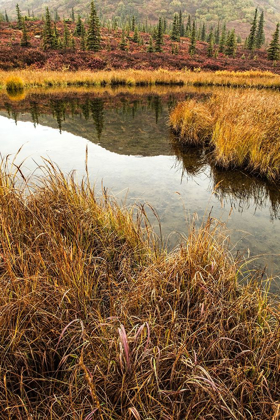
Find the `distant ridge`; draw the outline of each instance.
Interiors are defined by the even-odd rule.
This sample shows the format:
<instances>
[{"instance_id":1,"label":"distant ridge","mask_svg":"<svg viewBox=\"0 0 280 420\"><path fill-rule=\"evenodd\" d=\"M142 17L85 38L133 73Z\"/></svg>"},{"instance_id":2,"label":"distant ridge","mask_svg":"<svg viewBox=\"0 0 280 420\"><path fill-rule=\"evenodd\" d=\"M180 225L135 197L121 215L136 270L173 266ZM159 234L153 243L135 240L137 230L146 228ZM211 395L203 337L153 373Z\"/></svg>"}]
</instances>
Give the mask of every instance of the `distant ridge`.
<instances>
[{"instance_id":1,"label":"distant ridge","mask_svg":"<svg viewBox=\"0 0 280 420\"><path fill-rule=\"evenodd\" d=\"M174 13L181 10L185 18L189 14L210 23L213 21L225 21L229 23L234 23L235 28L242 32L248 28L253 16L254 10L257 7L265 12L266 24L267 31L270 31L280 19L280 0L218 0L214 2L213 0L163 0L159 2L155 0L96 0L95 3L101 17L110 18L118 16L120 19L124 19L126 15L134 16L139 20L144 21L147 19L152 22L156 21L160 15L171 19ZM0 13L6 10L11 17L15 17L15 6L18 3L22 12L27 15L28 11L38 16L43 14L47 5L52 11L57 10L60 16L66 18L70 16L72 7L76 13L86 16L89 10L90 1L86 0L9 0L0 0Z\"/></svg>"}]
</instances>

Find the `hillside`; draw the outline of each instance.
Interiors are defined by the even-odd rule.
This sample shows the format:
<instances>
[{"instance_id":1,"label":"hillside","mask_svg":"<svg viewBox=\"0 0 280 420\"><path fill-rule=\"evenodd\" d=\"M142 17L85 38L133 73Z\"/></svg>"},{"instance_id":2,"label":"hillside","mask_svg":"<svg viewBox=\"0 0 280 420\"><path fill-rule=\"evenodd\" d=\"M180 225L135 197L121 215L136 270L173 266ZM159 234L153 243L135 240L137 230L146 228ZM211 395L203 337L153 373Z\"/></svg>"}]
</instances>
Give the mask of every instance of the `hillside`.
<instances>
[{"instance_id":1,"label":"hillside","mask_svg":"<svg viewBox=\"0 0 280 420\"><path fill-rule=\"evenodd\" d=\"M253 15L256 6L265 11L267 31L271 31L276 22L280 20L280 0L219 0L215 1L211 0L161 0L163 1L155 0L96 0L95 2L101 18L110 18L117 17L121 20L125 20L128 15L135 15L139 21L147 20L154 22L160 15L171 19L173 14L181 9L185 18L190 14L208 22L221 20L231 23L242 32L246 30ZM69 17L72 7L76 13L86 16L89 9L89 0L66 0L59 2L52 0L0 0L0 12L4 13L5 9L11 17L15 17L15 7L18 2L23 14L33 13L38 16L42 15L47 5L52 11L56 10L61 17Z\"/></svg>"}]
</instances>

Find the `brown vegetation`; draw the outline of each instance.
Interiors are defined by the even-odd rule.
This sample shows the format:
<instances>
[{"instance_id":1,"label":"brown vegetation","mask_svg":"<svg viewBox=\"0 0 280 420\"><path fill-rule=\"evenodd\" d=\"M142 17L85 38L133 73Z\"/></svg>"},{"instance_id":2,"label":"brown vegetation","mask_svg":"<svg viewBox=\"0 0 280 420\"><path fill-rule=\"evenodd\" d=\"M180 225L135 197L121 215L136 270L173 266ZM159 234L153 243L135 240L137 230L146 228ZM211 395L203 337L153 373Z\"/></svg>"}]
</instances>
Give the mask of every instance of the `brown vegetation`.
<instances>
[{"instance_id":1,"label":"brown vegetation","mask_svg":"<svg viewBox=\"0 0 280 420\"><path fill-rule=\"evenodd\" d=\"M122 210L105 195L98 200L86 180L79 187L71 177L66 179L53 165L46 162L45 177L36 180L36 184L19 178L20 168L17 175L8 172L7 165L3 161L0 173L0 306L0 419L29 419L34 418L67 419L183 419L208 418L277 420L279 413L279 342L280 337L278 304L272 305L252 274L248 274L243 286L239 285L240 276L239 265L226 249L226 238L216 225L208 220L199 230L193 228L185 244L169 255L159 248L143 212L138 214L137 222L133 222L132 211Z\"/></svg>"}]
</instances>

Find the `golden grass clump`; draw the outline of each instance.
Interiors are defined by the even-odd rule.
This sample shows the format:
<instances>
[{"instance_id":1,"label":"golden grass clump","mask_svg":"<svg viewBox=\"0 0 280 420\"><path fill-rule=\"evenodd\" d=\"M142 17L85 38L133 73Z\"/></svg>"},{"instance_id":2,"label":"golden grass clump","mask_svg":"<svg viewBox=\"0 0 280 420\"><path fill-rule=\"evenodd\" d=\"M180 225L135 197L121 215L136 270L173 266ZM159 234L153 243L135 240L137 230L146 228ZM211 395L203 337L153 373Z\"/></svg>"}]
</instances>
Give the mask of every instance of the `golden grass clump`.
<instances>
[{"instance_id":1,"label":"golden grass clump","mask_svg":"<svg viewBox=\"0 0 280 420\"><path fill-rule=\"evenodd\" d=\"M203 103L198 102L194 100L185 102L174 109L170 116L170 123L174 130L180 135L180 142L201 144L205 143L204 131L209 134L208 138L213 149L213 158L217 166L224 168L242 168L274 181L279 180L280 174L280 106L277 93L255 91L234 91L214 93L210 99ZM193 113L193 109L197 109L199 117L194 120L189 118L189 114Z\"/></svg>"},{"instance_id":2,"label":"golden grass clump","mask_svg":"<svg viewBox=\"0 0 280 420\"><path fill-rule=\"evenodd\" d=\"M7 78L6 83L6 89L7 91L11 96L22 93L24 89L24 83L21 77L14 75L16 76L11 75L11 76Z\"/></svg>"},{"instance_id":3,"label":"golden grass clump","mask_svg":"<svg viewBox=\"0 0 280 420\"><path fill-rule=\"evenodd\" d=\"M121 209L105 195L98 200L86 180L78 186L72 177L66 177L50 163L44 171L44 177L32 184L30 180L20 182L17 174L9 172L6 162L2 162L0 176L0 419L116 419L138 419L171 420L206 418L270 420L278 416L280 393L280 351L279 307L270 303L267 294L263 293L254 276L248 273L244 286L238 285L239 265L225 248L226 238L218 226L208 222L199 229L192 229L188 239L178 250L168 254L157 247L149 227L143 231L143 214L133 221L132 211Z\"/></svg>"},{"instance_id":4,"label":"golden grass clump","mask_svg":"<svg viewBox=\"0 0 280 420\"><path fill-rule=\"evenodd\" d=\"M172 115L172 127L176 133L179 133L182 138L186 139L188 144L197 145L201 145L205 141L210 138L213 128L213 117L205 104L204 104L193 99L187 102L181 103L173 110Z\"/></svg>"}]
</instances>

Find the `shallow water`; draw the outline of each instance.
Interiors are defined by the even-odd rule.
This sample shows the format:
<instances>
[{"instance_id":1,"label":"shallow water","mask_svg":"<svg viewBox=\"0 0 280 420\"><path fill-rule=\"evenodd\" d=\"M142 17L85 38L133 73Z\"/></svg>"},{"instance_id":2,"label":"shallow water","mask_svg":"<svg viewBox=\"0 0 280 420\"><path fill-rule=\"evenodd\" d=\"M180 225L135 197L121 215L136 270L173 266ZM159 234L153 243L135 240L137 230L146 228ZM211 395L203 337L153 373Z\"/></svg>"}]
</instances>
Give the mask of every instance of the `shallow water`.
<instances>
[{"instance_id":1,"label":"shallow water","mask_svg":"<svg viewBox=\"0 0 280 420\"><path fill-rule=\"evenodd\" d=\"M164 237L168 242L168 248L176 246L187 233L194 213L197 217L199 224L211 211L211 216L227 222L233 250L247 254L251 257L262 255L254 264L258 267L268 266L268 272L278 276L280 272L279 254L280 250L280 196L279 189L241 172L221 172L211 166L202 151L196 149L180 150L170 132L168 125L168 113L177 101L196 93L192 92L175 93L171 91L159 96L154 92L142 96L117 93L113 96L92 92L69 95L33 94L19 102L14 102L3 96L0 97L0 152L2 156L14 155L23 144L23 147L15 161L21 162L25 159L23 166L25 173L33 172L44 156L51 159L66 173L75 170L79 180L85 173L85 153L88 146L88 163L90 179L99 193L105 187L114 195L129 204L135 201L140 204L147 202L155 208L160 218ZM279 280L273 285L273 290L278 290Z\"/></svg>"}]
</instances>

